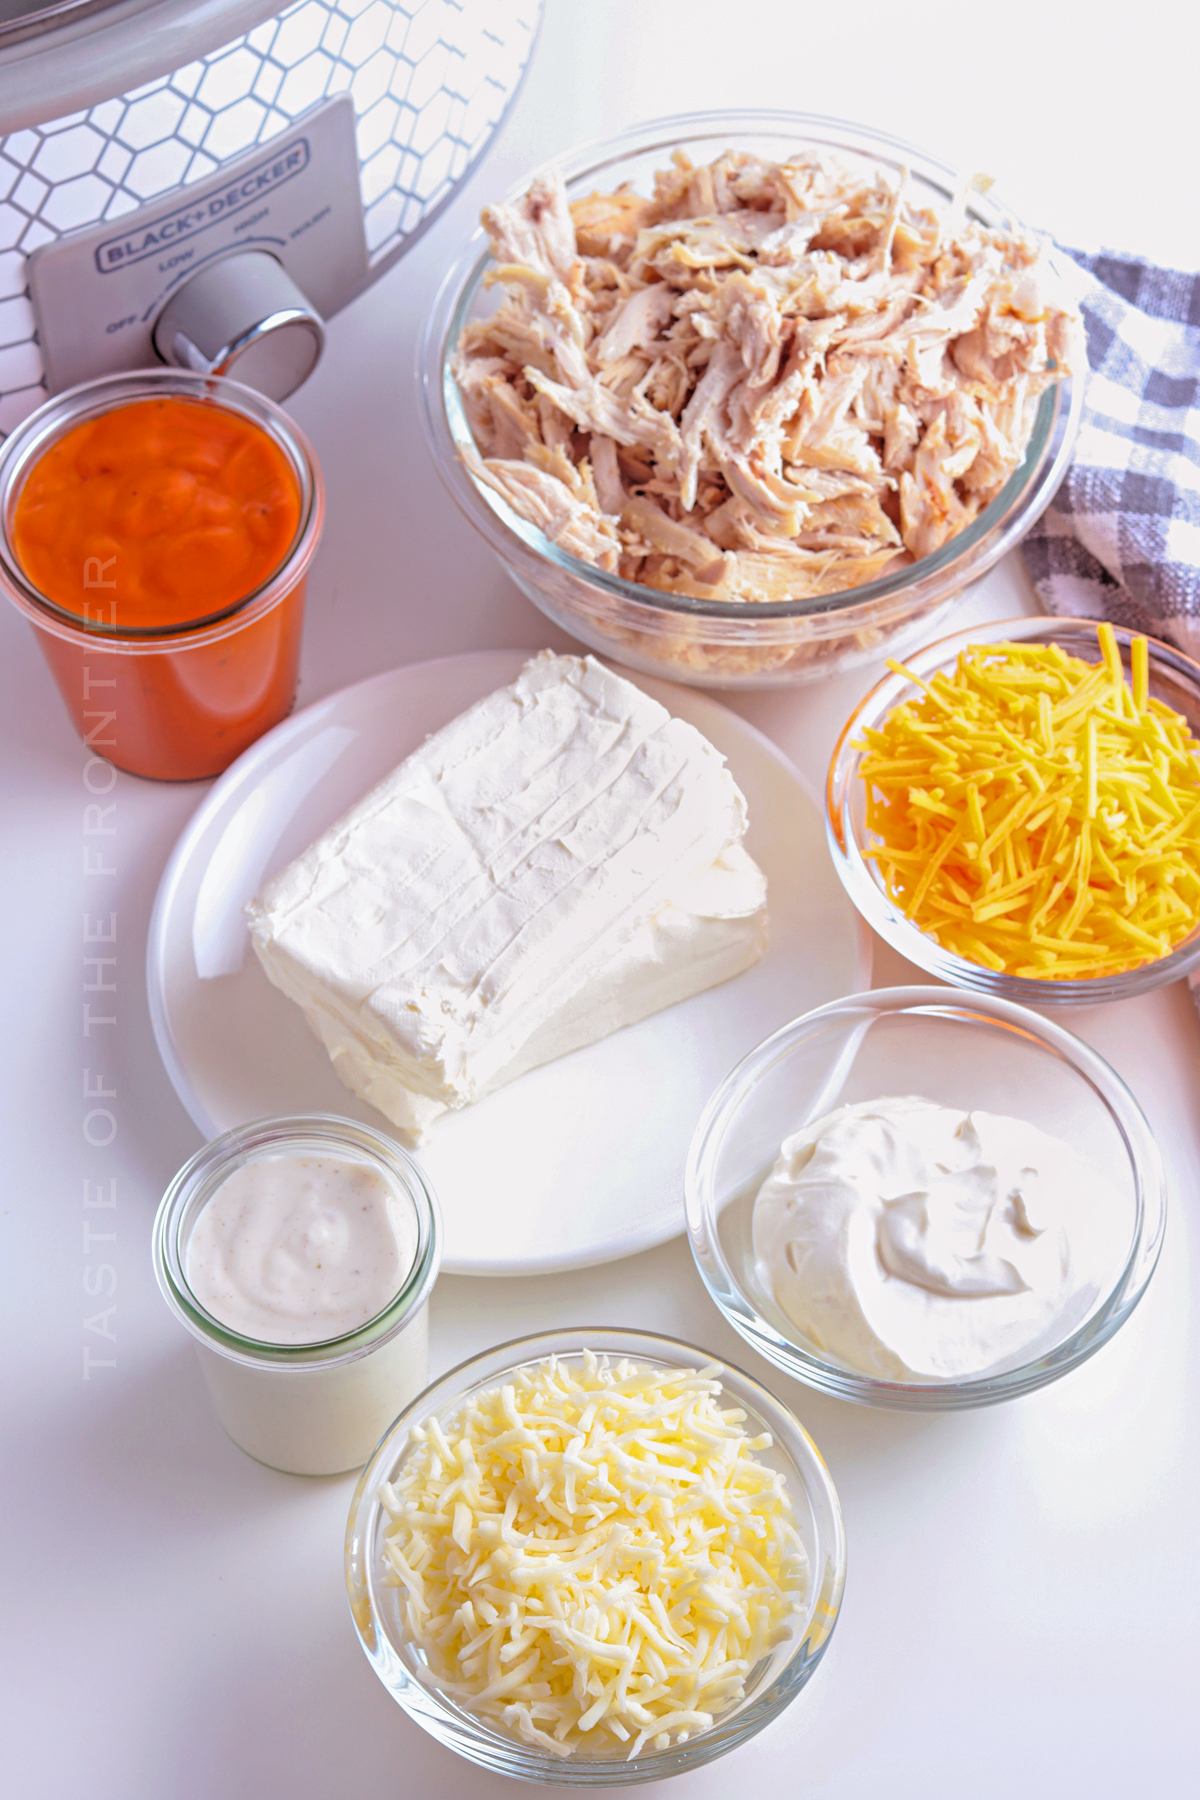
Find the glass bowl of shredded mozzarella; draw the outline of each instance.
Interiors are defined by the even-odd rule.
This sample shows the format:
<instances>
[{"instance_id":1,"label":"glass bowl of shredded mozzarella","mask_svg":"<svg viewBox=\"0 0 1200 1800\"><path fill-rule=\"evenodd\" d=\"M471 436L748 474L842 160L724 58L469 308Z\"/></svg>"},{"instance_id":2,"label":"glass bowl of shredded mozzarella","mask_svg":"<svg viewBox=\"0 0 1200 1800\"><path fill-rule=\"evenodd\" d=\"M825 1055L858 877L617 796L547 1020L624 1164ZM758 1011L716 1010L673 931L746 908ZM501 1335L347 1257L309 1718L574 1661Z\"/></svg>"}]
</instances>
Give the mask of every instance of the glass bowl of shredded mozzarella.
<instances>
[{"instance_id":1,"label":"glass bowl of shredded mozzarella","mask_svg":"<svg viewBox=\"0 0 1200 1800\"><path fill-rule=\"evenodd\" d=\"M1200 962L1200 666L1173 647L1112 624L1064 617L1027 617L973 627L912 653L864 698L844 727L830 764L826 790L827 839L838 876L867 924L911 962L952 985L1034 1006L1099 1003L1130 997L1180 978Z\"/></svg>"},{"instance_id":2,"label":"glass bowl of shredded mozzarella","mask_svg":"<svg viewBox=\"0 0 1200 1800\"><path fill-rule=\"evenodd\" d=\"M749 1739L786 1707L812 1675L837 1621L845 1574L845 1539L838 1497L820 1454L789 1410L752 1378L688 1344L625 1329L553 1331L501 1345L457 1367L402 1412L362 1475L351 1506L345 1553L350 1606L361 1644L381 1680L410 1717L455 1752L502 1775L569 1786L614 1787L661 1779L703 1765Z\"/></svg>"},{"instance_id":3,"label":"glass bowl of shredded mozzarella","mask_svg":"<svg viewBox=\"0 0 1200 1800\"><path fill-rule=\"evenodd\" d=\"M435 463L450 495L529 599L570 634L627 666L690 684L729 687L796 685L858 665L912 642L1026 533L1051 498L1070 460L1082 404L1080 337L1066 350L1068 304L1051 247L1038 244L984 183L967 184L942 163L871 128L804 114L750 110L687 115L648 122L555 160L492 208L443 281L418 358L422 414Z\"/></svg>"},{"instance_id":4,"label":"glass bowl of shredded mozzarella","mask_svg":"<svg viewBox=\"0 0 1200 1800\"><path fill-rule=\"evenodd\" d=\"M1133 1095L1103 1057L1059 1026L1009 1001L931 986L865 992L812 1011L767 1038L732 1070L708 1103L693 1138L685 1174L686 1223L697 1268L722 1314L762 1356L793 1378L844 1400L898 1410L943 1411L988 1405L1039 1389L1082 1363L1114 1336L1140 1300L1157 1264L1165 1226L1166 1180L1149 1123Z\"/></svg>"}]
</instances>

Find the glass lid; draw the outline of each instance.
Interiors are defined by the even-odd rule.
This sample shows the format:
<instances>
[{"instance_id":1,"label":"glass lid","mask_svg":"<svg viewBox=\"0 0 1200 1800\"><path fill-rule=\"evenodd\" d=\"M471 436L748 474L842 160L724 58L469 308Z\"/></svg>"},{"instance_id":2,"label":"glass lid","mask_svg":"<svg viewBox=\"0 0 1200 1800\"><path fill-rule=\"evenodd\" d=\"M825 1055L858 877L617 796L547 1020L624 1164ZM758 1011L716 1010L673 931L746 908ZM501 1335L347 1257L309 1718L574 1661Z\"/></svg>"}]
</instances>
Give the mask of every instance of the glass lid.
<instances>
[{"instance_id":1,"label":"glass lid","mask_svg":"<svg viewBox=\"0 0 1200 1800\"><path fill-rule=\"evenodd\" d=\"M0 47L44 34L120 4L120 0L2 0L0 7Z\"/></svg>"}]
</instances>

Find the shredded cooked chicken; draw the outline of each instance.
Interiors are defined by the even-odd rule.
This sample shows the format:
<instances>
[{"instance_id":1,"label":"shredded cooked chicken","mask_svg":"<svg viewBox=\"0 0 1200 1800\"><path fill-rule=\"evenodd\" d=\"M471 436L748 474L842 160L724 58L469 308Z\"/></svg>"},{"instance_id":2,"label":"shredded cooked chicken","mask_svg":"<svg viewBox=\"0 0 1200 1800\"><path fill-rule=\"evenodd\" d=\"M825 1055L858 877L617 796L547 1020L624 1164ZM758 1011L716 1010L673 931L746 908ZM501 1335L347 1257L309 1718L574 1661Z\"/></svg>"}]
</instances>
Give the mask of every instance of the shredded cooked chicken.
<instances>
[{"instance_id":1,"label":"shredded cooked chicken","mask_svg":"<svg viewBox=\"0 0 1200 1800\"><path fill-rule=\"evenodd\" d=\"M452 363L476 445L463 451L471 472L556 543L584 561L663 591L745 602L803 598L848 590L938 549L994 499L1023 458L1041 393L1078 363L1078 315L1051 301L1039 243L1017 232L985 228L967 216L965 188L940 218L880 170L864 174L822 155L775 164L733 151L700 168L676 151L672 169L657 173L653 199L625 187L570 203L556 173L537 180L517 204L484 209L495 265L485 279L502 292L495 312L464 327Z\"/></svg>"}]
</instances>

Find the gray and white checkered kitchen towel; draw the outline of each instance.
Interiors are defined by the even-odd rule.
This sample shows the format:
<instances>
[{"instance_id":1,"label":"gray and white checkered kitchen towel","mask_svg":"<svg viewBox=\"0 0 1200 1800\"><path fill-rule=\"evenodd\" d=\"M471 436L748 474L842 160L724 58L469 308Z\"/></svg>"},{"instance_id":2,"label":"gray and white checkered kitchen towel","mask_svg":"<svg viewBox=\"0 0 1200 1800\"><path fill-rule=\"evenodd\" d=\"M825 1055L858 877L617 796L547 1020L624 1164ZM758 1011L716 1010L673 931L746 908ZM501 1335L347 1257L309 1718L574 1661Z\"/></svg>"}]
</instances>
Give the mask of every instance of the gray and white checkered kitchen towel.
<instances>
[{"instance_id":1,"label":"gray and white checkered kitchen towel","mask_svg":"<svg viewBox=\"0 0 1200 1800\"><path fill-rule=\"evenodd\" d=\"M1200 276L1167 270L1107 251L1094 256L1071 252L1059 259L1063 277L1084 315L1090 369L1080 432L1070 469L1054 500L1022 544L1027 569L1047 612L1105 619L1172 642L1187 654L1200 659Z\"/></svg>"},{"instance_id":2,"label":"gray and white checkered kitchen towel","mask_svg":"<svg viewBox=\"0 0 1200 1800\"><path fill-rule=\"evenodd\" d=\"M1072 463L1054 500L1022 544L1025 564L1047 612L1108 620L1168 641L1200 661L1200 275L1167 270L1107 251L1094 256L1073 252L1059 259L1065 281L1081 308L1086 330L1089 369L1081 427ZM1193 998L1200 1009L1200 971L1188 977Z\"/></svg>"}]
</instances>

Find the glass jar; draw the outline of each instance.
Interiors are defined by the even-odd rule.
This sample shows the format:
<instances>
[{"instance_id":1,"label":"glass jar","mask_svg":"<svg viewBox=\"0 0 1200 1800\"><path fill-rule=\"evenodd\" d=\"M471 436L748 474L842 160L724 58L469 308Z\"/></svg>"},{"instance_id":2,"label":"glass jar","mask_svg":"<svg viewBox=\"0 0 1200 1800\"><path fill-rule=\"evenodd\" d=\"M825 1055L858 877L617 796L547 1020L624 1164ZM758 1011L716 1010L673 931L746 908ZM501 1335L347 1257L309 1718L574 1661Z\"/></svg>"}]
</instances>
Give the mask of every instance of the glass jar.
<instances>
[{"instance_id":1,"label":"glass jar","mask_svg":"<svg viewBox=\"0 0 1200 1800\"><path fill-rule=\"evenodd\" d=\"M291 710L296 692L307 573L323 529L324 487L312 447L280 406L229 378L165 369L103 377L54 396L11 434L0 451L0 588L30 622L74 725L86 744L122 770L158 779L189 780L216 775ZM95 600L84 619L54 603L28 579L17 555L12 531L23 484L39 460L67 431L125 404L166 397L199 401L236 414L264 431L285 456L299 485L300 513L295 536L279 567L259 587L213 615L169 627L126 629L116 625L107 566L96 559Z\"/></svg>"},{"instance_id":2,"label":"glass jar","mask_svg":"<svg viewBox=\"0 0 1200 1800\"><path fill-rule=\"evenodd\" d=\"M441 1263L442 1231L437 1199L416 1162L386 1136L355 1121L332 1115L311 1114L262 1120L230 1131L206 1145L179 1171L164 1195L154 1224L153 1255L158 1284L171 1310L193 1336L217 1418L233 1441L255 1459L291 1473L314 1475L339 1473L362 1466L395 1416L421 1392L428 1382L427 1302ZM382 1176L397 1204L409 1207L416 1230L416 1252L397 1292L382 1311L354 1330L332 1339L295 1345L266 1342L241 1336L204 1309L189 1285L186 1272L190 1235L209 1200L234 1172L255 1159L288 1155L336 1155L340 1160L362 1164Z\"/></svg>"}]
</instances>

